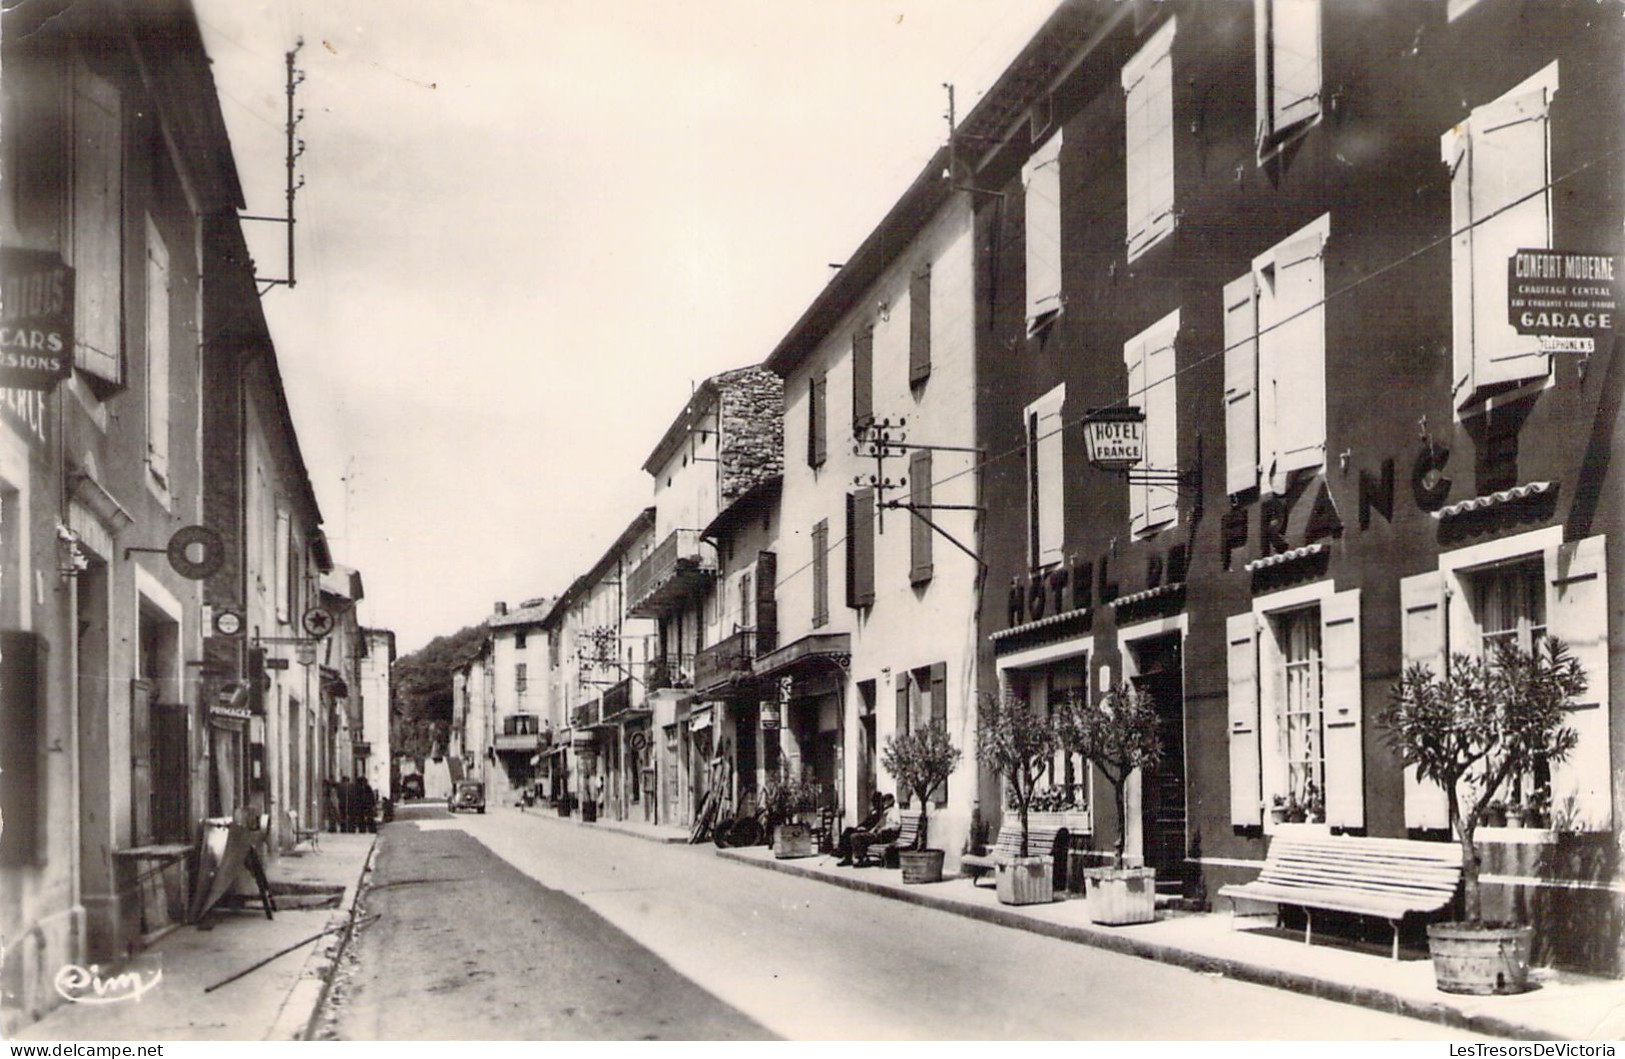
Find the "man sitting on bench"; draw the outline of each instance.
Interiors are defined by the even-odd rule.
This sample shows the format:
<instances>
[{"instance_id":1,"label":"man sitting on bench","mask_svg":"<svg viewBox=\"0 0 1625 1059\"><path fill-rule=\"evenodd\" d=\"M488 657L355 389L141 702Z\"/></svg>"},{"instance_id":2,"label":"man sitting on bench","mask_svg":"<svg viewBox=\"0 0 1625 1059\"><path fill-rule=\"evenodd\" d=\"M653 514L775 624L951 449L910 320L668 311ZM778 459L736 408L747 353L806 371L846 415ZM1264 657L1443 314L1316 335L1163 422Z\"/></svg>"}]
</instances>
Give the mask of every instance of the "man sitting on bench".
<instances>
[{"instance_id":1,"label":"man sitting on bench","mask_svg":"<svg viewBox=\"0 0 1625 1059\"><path fill-rule=\"evenodd\" d=\"M895 812L895 795L877 792L872 796L871 811L857 826L844 829L838 840L835 851L839 857L838 866L851 866L855 857L859 865L865 861L869 846L889 842L895 839L900 831Z\"/></svg>"}]
</instances>

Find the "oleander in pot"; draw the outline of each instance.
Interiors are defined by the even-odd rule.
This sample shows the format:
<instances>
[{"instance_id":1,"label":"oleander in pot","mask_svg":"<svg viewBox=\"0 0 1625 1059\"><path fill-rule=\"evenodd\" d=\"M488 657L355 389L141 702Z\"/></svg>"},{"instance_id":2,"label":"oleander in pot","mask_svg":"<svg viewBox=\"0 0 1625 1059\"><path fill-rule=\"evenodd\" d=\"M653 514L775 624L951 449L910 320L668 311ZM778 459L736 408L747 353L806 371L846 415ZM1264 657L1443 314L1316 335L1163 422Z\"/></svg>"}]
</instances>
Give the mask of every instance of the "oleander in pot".
<instances>
[{"instance_id":1,"label":"oleander in pot","mask_svg":"<svg viewBox=\"0 0 1625 1059\"><path fill-rule=\"evenodd\" d=\"M948 777L957 768L962 756L960 749L953 746L943 722L935 721L909 732L887 737L880 762L901 788L919 803L921 817L918 835L913 849L898 851L904 883L941 882L945 851L928 847L928 813L932 798L945 788Z\"/></svg>"},{"instance_id":2,"label":"oleander in pot","mask_svg":"<svg viewBox=\"0 0 1625 1059\"><path fill-rule=\"evenodd\" d=\"M1001 903L1015 905L1047 903L1054 900L1054 866L1049 856L1033 856L1029 847L1031 805L1044 770L1060 746L1056 728L1049 718L1039 714L1021 697L1006 693L984 696L978 706L977 755L980 761L1005 781L1007 800L1016 810L1020 827L1019 856L1001 861L995 867L996 892Z\"/></svg>"}]
</instances>

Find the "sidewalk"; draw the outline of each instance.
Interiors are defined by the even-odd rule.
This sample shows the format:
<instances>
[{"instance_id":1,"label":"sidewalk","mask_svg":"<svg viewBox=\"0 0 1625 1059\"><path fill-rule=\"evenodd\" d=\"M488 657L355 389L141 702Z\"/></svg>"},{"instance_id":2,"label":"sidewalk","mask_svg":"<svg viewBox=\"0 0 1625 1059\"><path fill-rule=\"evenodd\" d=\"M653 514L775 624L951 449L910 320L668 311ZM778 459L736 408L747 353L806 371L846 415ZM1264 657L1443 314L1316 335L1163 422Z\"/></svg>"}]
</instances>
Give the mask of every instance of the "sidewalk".
<instances>
[{"instance_id":1,"label":"sidewalk","mask_svg":"<svg viewBox=\"0 0 1625 1059\"><path fill-rule=\"evenodd\" d=\"M311 936L344 924L375 842L375 834L321 834L319 851L300 850L280 857L267 867L279 909L271 921L258 910L214 913L212 930L183 925L143 954L143 961L157 959L163 968L160 984L135 1001L101 1005L66 1003L18 1033L17 1039L43 1041L132 1040L291 1040L300 1037L321 998L329 969L344 935L339 929L318 939ZM238 980L210 992L203 990L301 941L298 947ZM337 908L295 908L289 906L316 903L322 889L336 894L342 887L342 899Z\"/></svg>"},{"instance_id":2,"label":"sidewalk","mask_svg":"<svg viewBox=\"0 0 1625 1059\"><path fill-rule=\"evenodd\" d=\"M601 817L591 823L584 822L576 812L568 816L560 816L554 809L538 806L519 808L521 813L563 823L584 827L616 832L664 844L683 844L689 842L689 829L677 826L654 824L634 820L618 821Z\"/></svg>"},{"instance_id":3,"label":"sidewalk","mask_svg":"<svg viewBox=\"0 0 1625 1059\"><path fill-rule=\"evenodd\" d=\"M1537 1040L1613 1040L1625 1035L1625 982L1539 969L1531 973L1539 988L1515 997L1478 997L1449 995L1436 989L1431 962L1425 959L1392 959L1318 943L1308 947L1300 940L1232 929L1229 910L1213 913L1159 912L1155 923L1126 927L1098 927L1089 922L1086 899L1078 898L1037 906L1000 905L991 883L976 887L969 879L957 878L930 885L902 885L900 870L838 868L832 855L777 861L767 847L717 850L721 857L1023 930L1215 974L1492 1035Z\"/></svg>"}]
</instances>

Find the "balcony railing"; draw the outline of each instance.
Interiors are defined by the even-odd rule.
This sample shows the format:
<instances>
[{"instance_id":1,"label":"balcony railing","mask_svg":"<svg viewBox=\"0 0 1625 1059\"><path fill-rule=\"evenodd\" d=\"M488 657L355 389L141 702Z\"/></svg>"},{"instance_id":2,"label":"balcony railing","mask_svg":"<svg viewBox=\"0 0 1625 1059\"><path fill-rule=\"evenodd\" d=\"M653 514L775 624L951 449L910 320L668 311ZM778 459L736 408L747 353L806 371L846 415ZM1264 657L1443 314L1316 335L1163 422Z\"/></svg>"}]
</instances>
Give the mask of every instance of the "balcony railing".
<instances>
[{"instance_id":1,"label":"balcony railing","mask_svg":"<svg viewBox=\"0 0 1625 1059\"><path fill-rule=\"evenodd\" d=\"M648 663L645 681L647 690L651 692L670 688L691 688L694 684L695 660L693 655L669 653L663 656L657 656Z\"/></svg>"},{"instance_id":2,"label":"balcony railing","mask_svg":"<svg viewBox=\"0 0 1625 1059\"><path fill-rule=\"evenodd\" d=\"M751 675L751 664L755 654L755 630L742 630L715 644L700 651L695 658L695 689L701 692L711 691Z\"/></svg>"},{"instance_id":3,"label":"balcony railing","mask_svg":"<svg viewBox=\"0 0 1625 1059\"><path fill-rule=\"evenodd\" d=\"M607 689L602 697L602 724L624 719L647 712L647 707L641 703L634 704L634 682L629 678L621 681Z\"/></svg>"},{"instance_id":4,"label":"balcony railing","mask_svg":"<svg viewBox=\"0 0 1625 1059\"><path fill-rule=\"evenodd\" d=\"M571 714L571 726L578 730L592 727L600 723L601 717L601 702L598 698L575 707Z\"/></svg>"},{"instance_id":5,"label":"balcony railing","mask_svg":"<svg viewBox=\"0 0 1625 1059\"><path fill-rule=\"evenodd\" d=\"M674 531L627 575L627 614L634 617L660 617L685 599L699 592L716 574L715 552L710 544L701 540L698 529L679 529Z\"/></svg>"},{"instance_id":6,"label":"balcony railing","mask_svg":"<svg viewBox=\"0 0 1625 1059\"><path fill-rule=\"evenodd\" d=\"M542 735L538 732L532 732L523 734L509 733L498 734L493 738L496 751L534 751L541 748Z\"/></svg>"}]
</instances>

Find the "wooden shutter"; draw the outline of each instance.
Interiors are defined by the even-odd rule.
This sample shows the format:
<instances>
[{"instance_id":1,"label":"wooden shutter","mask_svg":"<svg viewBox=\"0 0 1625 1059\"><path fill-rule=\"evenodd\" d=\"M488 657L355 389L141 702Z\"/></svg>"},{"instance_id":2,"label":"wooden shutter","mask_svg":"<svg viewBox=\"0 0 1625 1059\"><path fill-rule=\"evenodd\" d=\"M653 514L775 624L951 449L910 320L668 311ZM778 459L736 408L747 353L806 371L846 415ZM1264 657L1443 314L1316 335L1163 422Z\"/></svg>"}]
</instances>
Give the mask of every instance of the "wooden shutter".
<instances>
[{"instance_id":1,"label":"wooden shutter","mask_svg":"<svg viewBox=\"0 0 1625 1059\"><path fill-rule=\"evenodd\" d=\"M1537 336L1518 334L1507 318L1508 259L1519 249L1551 247L1548 193L1544 192L1548 174L1547 92L1542 88L1477 108L1470 119L1473 158L1471 170L1473 331L1475 388L1544 376L1548 370L1548 356L1539 350Z\"/></svg>"},{"instance_id":2,"label":"wooden shutter","mask_svg":"<svg viewBox=\"0 0 1625 1059\"><path fill-rule=\"evenodd\" d=\"M778 613L776 594L776 553L771 551L760 551L757 556L755 585L756 599L755 603L756 617L756 650L759 655L777 647Z\"/></svg>"},{"instance_id":3,"label":"wooden shutter","mask_svg":"<svg viewBox=\"0 0 1625 1059\"><path fill-rule=\"evenodd\" d=\"M1059 313L1062 307L1060 172L1061 131L1054 135L1031 155L1023 168L1026 282L1026 316L1029 336L1037 333Z\"/></svg>"},{"instance_id":4,"label":"wooden shutter","mask_svg":"<svg viewBox=\"0 0 1625 1059\"><path fill-rule=\"evenodd\" d=\"M933 575L933 529L922 519L934 519L931 509L933 464L932 451L922 449L911 452L909 478L910 502L917 510L920 517L910 516L910 546L911 564L910 579L912 584L920 584L930 580Z\"/></svg>"},{"instance_id":5,"label":"wooden shutter","mask_svg":"<svg viewBox=\"0 0 1625 1059\"><path fill-rule=\"evenodd\" d=\"M1131 261L1169 227L1173 205L1173 154L1171 46L1175 22L1172 18L1123 69L1122 82L1125 91L1126 199L1126 248Z\"/></svg>"},{"instance_id":6,"label":"wooden shutter","mask_svg":"<svg viewBox=\"0 0 1625 1059\"><path fill-rule=\"evenodd\" d=\"M1228 681L1229 757L1231 821L1234 826L1260 826L1263 819L1259 732L1259 711L1257 649L1254 617L1250 612L1229 617L1226 622Z\"/></svg>"},{"instance_id":7,"label":"wooden shutter","mask_svg":"<svg viewBox=\"0 0 1625 1059\"><path fill-rule=\"evenodd\" d=\"M945 662L931 664L929 670L930 692L930 722L947 730L947 672ZM946 806L948 797L946 779L933 790L933 804L938 807Z\"/></svg>"},{"instance_id":8,"label":"wooden shutter","mask_svg":"<svg viewBox=\"0 0 1625 1059\"><path fill-rule=\"evenodd\" d=\"M927 267L914 274L910 283L909 308L910 320L909 381L912 386L927 380L931 372L931 270Z\"/></svg>"},{"instance_id":9,"label":"wooden shutter","mask_svg":"<svg viewBox=\"0 0 1625 1059\"><path fill-rule=\"evenodd\" d=\"M1178 412L1175 344L1179 325L1178 311L1159 323L1145 342L1145 377L1147 389L1143 403L1147 414L1146 431L1146 465L1158 471L1178 471ZM1146 523L1148 527L1163 525L1177 520L1178 490L1172 483L1146 486Z\"/></svg>"},{"instance_id":10,"label":"wooden shutter","mask_svg":"<svg viewBox=\"0 0 1625 1059\"><path fill-rule=\"evenodd\" d=\"M1037 446L1038 564L1047 565L1061 561L1064 536L1064 464L1062 407L1059 401L1037 415Z\"/></svg>"},{"instance_id":11,"label":"wooden shutter","mask_svg":"<svg viewBox=\"0 0 1625 1059\"><path fill-rule=\"evenodd\" d=\"M1416 663L1426 663L1436 675L1442 673L1447 649L1447 628L1442 576L1437 570L1401 579L1402 654L1405 669ZM1448 803L1444 790L1431 780L1423 781L1417 778L1415 766L1407 766L1404 771L1404 807L1405 823L1408 828L1449 828Z\"/></svg>"},{"instance_id":12,"label":"wooden shutter","mask_svg":"<svg viewBox=\"0 0 1625 1059\"><path fill-rule=\"evenodd\" d=\"M45 766L46 704L49 641L33 631L0 630L0 733L0 803L6 810L4 841L0 843L0 865L13 866L45 862L47 843L41 840L46 826L48 785L42 781Z\"/></svg>"},{"instance_id":13,"label":"wooden shutter","mask_svg":"<svg viewBox=\"0 0 1625 1059\"><path fill-rule=\"evenodd\" d=\"M849 514L848 561L848 606L855 608L870 606L874 603L875 549L875 496L873 488L862 488L848 495Z\"/></svg>"},{"instance_id":14,"label":"wooden shutter","mask_svg":"<svg viewBox=\"0 0 1625 1059\"><path fill-rule=\"evenodd\" d=\"M276 511L272 561L273 567L272 574L275 579L273 587L275 598L277 619L281 622L290 622L291 525L288 512L280 509Z\"/></svg>"},{"instance_id":15,"label":"wooden shutter","mask_svg":"<svg viewBox=\"0 0 1625 1059\"><path fill-rule=\"evenodd\" d=\"M1578 824L1588 831L1607 831L1611 826L1611 767L1609 709L1609 631L1605 539L1601 535L1557 545L1547 550L1544 567L1547 580L1547 626L1549 634L1563 641L1585 670L1589 686L1581 704L1569 712L1565 723L1579 734L1579 744L1564 761L1552 765L1552 804L1555 811L1562 811L1571 797Z\"/></svg>"},{"instance_id":16,"label":"wooden shutter","mask_svg":"<svg viewBox=\"0 0 1625 1059\"><path fill-rule=\"evenodd\" d=\"M1356 589L1331 595L1321 606L1322 698L1324 741L1326 823L1332 826L1360 829L1365 824L1363 800L1363 727L1360 610L1360 591Z\"/></svg>"},{"instance_id":17,"label":"wooden shutter","mask_svg":"<svg viewBox=\"0 0 1625 1059\"><path fill-rule=\"evenodd\" d=\"M1271 366L1275 377L1261 379L1261 385L1275 385L1275 415L1272 419L1271 444L1265 449L1264 464L1275 468L1272 485L1277 492L1285 490L1285 475L1293 470L1324 464L1326 439L1324 270L1322 236L1317 232L1282 245L1276 256L1275 325L1261 340L1273 347L1274 355L1260 359Z\"/></svg>"},{"instance_id":18,"label":"wooden shutter","mask_svg":"<svg viewBox=\"0 0 1625 1059\"><path fill-rule=\"evenodd\" d=\"M1468 401L1475 393L1474 374L1473 238L1475 233L1472 223L1472 140L1469 124L1462 123L1443 135L1441 145L1443 160L1448 168L1451 181L1452 347L1452 395L1457 408Z\"/></svg>"},{"instance_id":19,"label":"wooden shutter","mask_svg":"<svg viewBox=\"0 0 1625 1059\"><path fill-rule=\"evenodd\" d=\"M131 684L130 740L132 845L148 845L153 841L152 818L152 749L151 726L152 706L157 692L153 683L142 679L132 679Z\"/></svg>"},{"instance_id":20,"label":"wooden shutter","mask_svg":"<svg viewBox=\"0 0 1625 1059\"><path fill-rule=\"evenodd\" d=\"M1127 401L1129 405L1138 407L1148 415L1145 429L1147 440L1145 457L1135 466L1143 470L1151 467L1149 438L1152 432L1146 387L1146 340L1143 334L1129 341L1123 350L1127 380ZM1145 484L1129 482L1127 486L1129 497L1130 525L1131 533L1138 533L1149 525L1149 491Z\"/></svg>"},{"instance_id":21,"label":"wooden shutter","mask_svg":"<svg viewBox=\"0 0 1625 1059\"><path fill-rule=\"evenodd\" d=\"M826 418L827 377L821 371L809 379L808 432L808 465L815 467L822 465L826 457Z\"/></svg>"},{"instance_id":22,"label":"wooden shutter","mask_svg":"<svg viewBox=\"0 0 1625 1059\"><path fill-rule=\"evenodd\" d=\"M169 471L171 393L170 270L169 252L155 224L149 216L146 223L146 329L145 340L147 361L148 461L151 470L159 478L167 482Z\"/></svg>"},{"instance_id":23,"label":"wooden shutter","mask_svg":"<svg viewBox=\"0 0 1625 1059\"><path fill-rule=\"evenodd\" d=\"M907 733L910 729L910 691L909 686L910 676L907 670L899 671L896 677L895 716L895 734L899 736Z\"/></svg>"},{"instance_id":24,"label":"wooden shutter","mask_svg":"<svg viewBox=\"0 0 1625 1059\"><path fill-rule=\"evenodd\" d=\"M812 535L813 559L813 625L818 628L828 623L829 614L828 539L828 520L822 520L815 525Z\"/></svg>"},{"instance_id":25,"label":"wooden shutter","mask_svg":"<svg viewBox=\"0 0 1625 1059\"><path fill-rule=\"evenodd\" d=\"M1273 130L1277 133L1319 114L1321 89L1321 0L1268 0L1271 17L1270 26Z\"/></svg>"},{"instance_id":26,"label":"wooden shutter","mask_svg":"<svg viewBox=\"0 0 1625 1059\"><path fill-rule=\"evenodd\" d=\"M1225 286L1223 293L1224 323L1226 491L1234 495L1257 485L1258 467L1257 336L1256 295L1253 276L1250 272Z\"/></svg>"},{"instance_id":27,"label":"wooden shutter","mask_svg":"<svg viewBox=\"0 0 1625 1059\"><path fill-rule=\"evenodd\" d=\"M73 191L72 257L75 270L75 366L83 371L114 384L122 383L122 245L123 227L121 102L116 85L81 68L75 69L73 102L74 146L72 169Z\"/></svg>"},{"instance_id":28,"label":"wooden shutter","mask_svg":"<svg viewBox=\"0 0 1625 1059\"><path fill-rule=\"evenodd\" d=\"M854 332L852 340L852 420L854 431L864 428L874 421L873 404L873 354L874 334L872 325L860 328Z\"/></svg>"}]
</instances>

